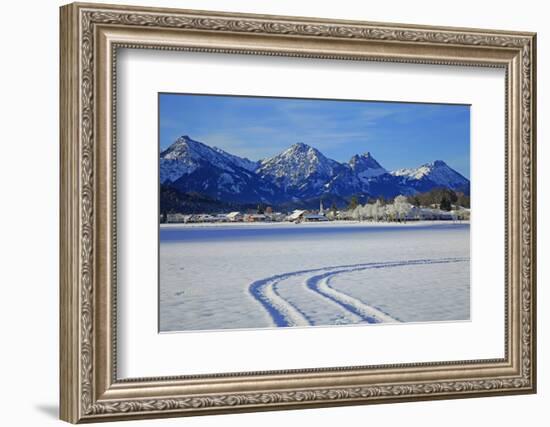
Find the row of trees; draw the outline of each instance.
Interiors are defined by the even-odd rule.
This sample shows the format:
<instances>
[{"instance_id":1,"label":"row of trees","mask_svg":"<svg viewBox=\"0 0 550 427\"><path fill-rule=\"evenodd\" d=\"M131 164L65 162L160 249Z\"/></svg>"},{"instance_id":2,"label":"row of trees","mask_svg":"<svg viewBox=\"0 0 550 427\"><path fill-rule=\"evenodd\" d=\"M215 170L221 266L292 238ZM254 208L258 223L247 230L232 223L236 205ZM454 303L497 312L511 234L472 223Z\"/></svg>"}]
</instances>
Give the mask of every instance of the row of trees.
<instances>
[{"instance_id":1,"label":"row of trees","mask_svg":"<svg viewBox=\"0 0 550 427\"><path fill-rule=\"evenodd\" d=\"M470 208L470 196L462 192L456 192L450 189L440 188L436 188L427 192L414 195L408 197L408 201L415 206L422 207L438 207L442 210L449 211L453 209L453 205L460 206L466 208Z\"/></svg>"},{"instance_id":2,"label":"row of trees","mask_svg":"<svg viewBox=\"0 0 550 427\"><path fill-rule=\"evenodd\" d=\"M411 212L413 206L408 202L407 197L400 195L395 198L392 203L384 203L380 200L375 200L374 203L367 203L363 205L357 203L353 209L349 209L339 214L340 219L366 220L381 221L404 221ZM328 215L334 215L334 211L330 211Z\"/></svg>"},{"instance_id":3,"label":"row of trees","mask_svg":"<svg viewBox=\"0 0 550 427\"><path fill-rule=\"evenodd\" d=\"M403 221L409 218L422 219L436 219L445 218L443 211L447 212L454 211L451 218L460 219L469 219L469 212L466 208L470 208L470 197L462 193L447 189L434 189L430 191L410 196L399 195L394 200L388 200L383 198L371 199L362 206L357 197L352 197L346 210L338 212L332 206L328 214L329 218L383 221Z\"/></svg>"},{"instance_id":4,"label":"row of trees","mask_svg":"<svg viewBox=\"0 0 550 427\"><path fill-rule=\"evenodd\" d=\"M427 192L421 193L406 197L405 198L408 203L416 207L437 208L446 211L451 211L455 205L465 208L470 208L470 196L462 192L456 192L450 189L442 188L436 188ZM368 200L368 204L373 204L377 202L382 206L393 204L395 200L387 199L382 196L377 198ZM346 210L352 211L361 205L356 196L352 196Z\"/></svg>"}]
</instances>

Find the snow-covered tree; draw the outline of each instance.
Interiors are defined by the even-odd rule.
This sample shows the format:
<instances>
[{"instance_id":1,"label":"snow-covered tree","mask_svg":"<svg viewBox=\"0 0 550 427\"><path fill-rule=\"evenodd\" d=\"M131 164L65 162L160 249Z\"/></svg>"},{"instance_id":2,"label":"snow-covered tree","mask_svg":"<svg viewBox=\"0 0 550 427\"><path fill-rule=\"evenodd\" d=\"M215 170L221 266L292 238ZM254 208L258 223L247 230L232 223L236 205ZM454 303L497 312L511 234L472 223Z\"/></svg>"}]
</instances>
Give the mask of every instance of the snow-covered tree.
<instances>
[{"instance_id":1,"label":"snow-covered tree","mask_svg":"<svg viewBox=\"0 0 550 427\"><path fill-rule=\"evenodd\" d=\"M396 208L394 204L387 204L385 207L385 215L387 220L392 221L396 219L397 219L397 212Z\"/></svg>"},{"instance_id":2,"label":"snow-covered tree","mask_svg":"<svg viewBox=\"0 0 550 427\"><path fill-rule=\"evenodd\" d=\"M393 204L396 215L398 219L406 219L407 216L411 210L412 207L408 202L406 197L402 195L398 195L394 200Z\"/></svg>"},{"instance_id":3,"label":"snow-covered tree","mask_svg":"<svg viewBox=\"0 0 550 427\"><path fill-rule=\"evenodd\" d=\"M337 219L342 220L348 220L352 218L351 212L348 210L340 210L337 215Z\"/></svg>"},{"instance_id":4,"label":"snow-covered tree","mask_svg":"<svg viewBox=\"0 0 550 427\"><path fill-rule=\"evenodd\" d=\"M384 212L383 213L384 210L382 206L381 207L381 203L379 200L375 200L377 201L372 206L372 215L375 221L379 221L379 219L383 216Z\"/></svg>"},{"instance_id":5,"label":"snow-covered tree","mask_svg":"<svg viewBox=\"0 0 550 427\"><path fill-rule=\"evenodd\" d=\"M356 220L359 221L363 220L362 219L361 211L362 207L361 205L357 205L351 212L351 217Z\"/></svg>"},{"instance_id":6,"label":"snow-covered tree","mask_svg":"<svg viewBox=\"0 0 550 427\"><path fill-rule=\"evenodd\" d=\"M366 219L371 220L373 217L373 213L372 215L373 209L373 205L366 203L363 207L363 217Z\"/></svg>"}]
</instances>

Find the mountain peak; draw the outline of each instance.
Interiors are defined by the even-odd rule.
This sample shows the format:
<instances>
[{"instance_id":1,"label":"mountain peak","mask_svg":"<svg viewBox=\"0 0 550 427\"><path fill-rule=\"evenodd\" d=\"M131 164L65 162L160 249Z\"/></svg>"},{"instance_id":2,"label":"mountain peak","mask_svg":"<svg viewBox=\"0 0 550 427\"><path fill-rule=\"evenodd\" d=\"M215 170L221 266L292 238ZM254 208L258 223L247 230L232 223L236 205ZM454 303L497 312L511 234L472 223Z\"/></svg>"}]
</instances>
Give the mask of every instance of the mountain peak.
<instances>
[{"instance_id":1,"label":"mountain peak","mask_svg":"<svg viewBox=\"0 0 550 427\"><path fill-rule=\"evenodd\" d=\"M297 142L279 154L269 159L265 159L260 163L264 164L279 158L291 159L292 158L307 162L321 162L328 161L335 162L329 159L328 159L317 149L302 142Z\"/></svg>"},{"instance_id":2,"label":"mountain peak","mask_svg":"<svg viewBox=\"0 0 550 427\"><path fill-rule=\"evenodd\" d=\"M293 152L304 152L312 150L317 151L317 150L310 146L302 142L297 142L289 147L286 151Z\"/></svg>"},{"instance_id":3,"label":"mountain peak","mask_svg":"<svg viewBox=\"0 0 550 427\"><path fill-rule=\"evenodd\" d=\"M170 146L160 153L160 179L161 183L168 181L172 182L184 175L189 175L206 163L208 163L222 170L234 172L236 168L241 168L251 172L256 169L258 163L228 153L221 149L209 146L201 142L192 139L187 135L182 135L175 140Z\"/></svg>"},{"instance_id":4,"label":"mountain peak","mask_svg":"<svg viewBox=\"0 0 550 427\"><path fill-rule=\"evenodd\" d=\"M359 177L363 181L370 179L383 174L388 173L376 160L368 151L361 155L356 154L352 157L348 163L350 167Z\"/></svg>"},{"instance_id":5,"label":"mountain peak","mask_svg":"<svg viewBox=\"0 0 550 427\"><path fill-rule=\"evenodd\" d=\"M169 149L174 148L176 148L175 147L187 144L191 144L195 143L198 144L202 144L199 142L194 140L188 135L180 135L165 151L171 150Z\"/></svg>"},{"instance_id":6,"label":"mountain peak","mask_svg":"<svg viewBox=\"0 0 550 427\"><path fill-rule=\"evenodd\" d=\"M402 177L407 180L428 180L438 185L453 189L462 188L469 185L469 180L453 169L442 160L435 160L431 162L426 163L417 168L407 168L401 169L391 172L392 175Z\"/></svg>"},{"instance_id":7,"label":"mountain peak","mask_svg":"<svg viewBox=\"0 0 550 427\"><path fill-rule=\"evenodd\" d=\"M352 159L370 159L375 160L374 157L370 151L367 151L361 154L356 154L352 156Z\"/></svg>"},{"instance_id":8,"label":"mountain peak","mask_svg":"<svg viewBox=\"0 0 550 427\"><path fill-rule=\"evenodd\" d=\"M435 160L426 164L427 166L440 167L449 166L442 160Z\"/></svg>"},{"instance_id":9,"label":"mountain peak","mask_svg":"<svg viewBox=\"0 0 550 427\"><path fill-rule=\"evenodd\" d=\"M255 171L262 176L285 190L291 188L304 194L313 189L317 190L327 183L330 178L335 175L337 169L341 167L339 163L324 156L319 150L301 142L294 144L280 154L262 161L260 167Z\"/></svg>"}]
</instances>

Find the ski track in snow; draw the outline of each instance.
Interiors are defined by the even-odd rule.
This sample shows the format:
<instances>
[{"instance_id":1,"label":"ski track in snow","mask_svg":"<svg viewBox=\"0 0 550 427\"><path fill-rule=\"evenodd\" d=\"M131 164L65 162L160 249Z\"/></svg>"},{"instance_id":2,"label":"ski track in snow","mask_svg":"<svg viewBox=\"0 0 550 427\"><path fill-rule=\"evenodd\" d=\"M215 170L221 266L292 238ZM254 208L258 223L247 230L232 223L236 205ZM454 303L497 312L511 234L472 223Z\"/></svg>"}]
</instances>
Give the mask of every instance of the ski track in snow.
<instances>
[{"instance_id":1,"label":"ski track in snow","mask_svg":"<svg viewBox=\"0 0 550 427\"><path fill-rule=\"evenodd\" d=\"M295 273L282 274L273 276L253 282L249 287L249 291L254 298L259 301L262 306L266 309L276 326L280 327L297 326L305 326L312 325L311 320L306 317L295 305L281 297L277 291L275 285L280 281L292 275L299 274L303 272L293 272Z\"/></svg>"},{"instance_id":2,"label":"ski track in snow","mask_svg":"<svg viewBox=\"0 0 550 427\"><path fill-rule=\"evenodd\" d=\"M401 267L405 266L452 263L469 261L469 258L456 258L427 259L384 262L376 262L328 267L295 271L272 276L255 281L249 285L249 292L262 306L268 313L277 327L305 326L312 326L316 323L302 311L294 302L284 298L277 292L277 285L284 280L298 276L305 276L303 283L305 287L319 296L327 303L337 305L353 318L358 318L364 322L371 323L390 323L401 322L398 318L387 313L382 310L330 286L331 279L340 274L365 270Z\"/></svg>"}]
</instances>

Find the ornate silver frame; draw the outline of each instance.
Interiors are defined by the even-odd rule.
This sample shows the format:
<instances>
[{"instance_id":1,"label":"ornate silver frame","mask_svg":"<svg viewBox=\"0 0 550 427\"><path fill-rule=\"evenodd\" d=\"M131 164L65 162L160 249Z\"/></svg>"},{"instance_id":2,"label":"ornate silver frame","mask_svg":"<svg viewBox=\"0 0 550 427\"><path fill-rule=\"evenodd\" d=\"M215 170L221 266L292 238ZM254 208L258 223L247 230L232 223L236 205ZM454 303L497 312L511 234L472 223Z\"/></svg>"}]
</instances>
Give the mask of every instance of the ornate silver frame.
<instances>
[{"instance_id":1,"label":"ornate silver frame","mask_svg":"<svg viewBox=\"0 0 550 427\"><path fill-rule=\"evenodd\" d=\"M99 421L391 402L536 392L535 289L536 269L535 96L535 34L531 33L360 22L91 4L73 4L61 7L61 30L60 133L61 137L60 346L61 419L74 423ZM116 58L117 47L161 49L339 59L501 67L506 70L506 177L506 284L506 332L504 359L263 372L168 378L116 379L116 255L115 116Z\"/></svg>"}]
</instances>

